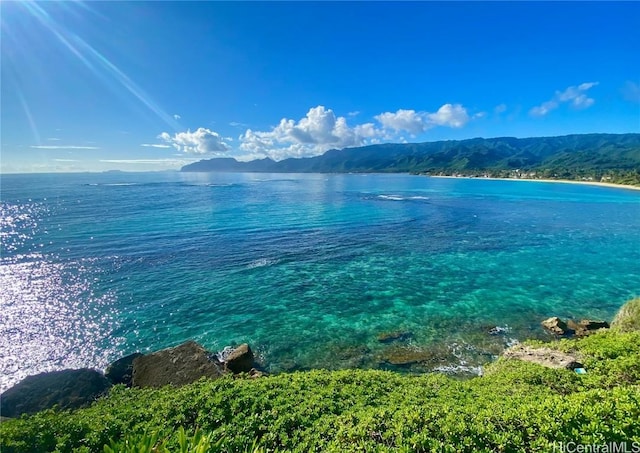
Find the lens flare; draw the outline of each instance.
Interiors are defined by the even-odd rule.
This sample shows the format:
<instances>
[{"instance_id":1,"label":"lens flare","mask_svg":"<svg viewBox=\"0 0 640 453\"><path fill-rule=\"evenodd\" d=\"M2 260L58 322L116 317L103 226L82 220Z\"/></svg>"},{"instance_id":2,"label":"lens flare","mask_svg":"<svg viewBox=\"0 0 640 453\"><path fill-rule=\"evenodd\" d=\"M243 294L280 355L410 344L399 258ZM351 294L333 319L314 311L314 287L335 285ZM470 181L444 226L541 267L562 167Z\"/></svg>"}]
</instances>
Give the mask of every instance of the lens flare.
<instances>
[{"instance_id":1,"label":"lens flare","mask_svg":"<svg viewBox=\"0 0 640 453\"><path fill-rule=\"evenodd\" d=\"M57 20L40 4L33 1L26 1L18 4L28 15L36 20L45 30L49 31L64 48L98 79L118 95L124 94L126 99L134 99L169 127L177 131L181 127L174 117L163 110L151 97L111 60L80 36ZM82 2L55 3L55 5L65 8L65 12L72 12L76 15L86 14L92 11L91 7ZM7 21L3 21L3 28L7 29L7 36L11 36L13 44L17 46L20 41L17 33L10 30L12 24ZM31 125L36 126L23 97L21 97L23 106Z\"/></svg>"}]
</instances>

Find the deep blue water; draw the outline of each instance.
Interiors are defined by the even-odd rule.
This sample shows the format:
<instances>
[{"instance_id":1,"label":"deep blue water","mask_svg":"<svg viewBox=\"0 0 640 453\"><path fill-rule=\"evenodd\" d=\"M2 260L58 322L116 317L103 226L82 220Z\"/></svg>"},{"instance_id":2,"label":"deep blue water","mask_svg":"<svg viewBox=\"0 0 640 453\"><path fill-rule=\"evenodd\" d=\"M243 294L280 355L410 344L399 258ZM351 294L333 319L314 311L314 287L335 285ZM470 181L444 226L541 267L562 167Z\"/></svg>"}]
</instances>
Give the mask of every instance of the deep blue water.
<instances>
[{"instance_id":1,"label":"deep blue water","mask_svg":"<svg viewBox=\"0 0 640 453\"><path fill-rule=\"evenodd\" d=\"M2 175L0 213L2 255L0 259L0 370L2 390L29 374L68 367L101 367L130 352L158 350L193 338L212 350L249 341L267 370L276 371L311 368L390 367L388 358L407 351L431 357L408 371L473 370L515 340L541 336L540 320L549 316L611 318L619 306L640 292L640 191L553 183L433 178L403 175L109 173L105 174ZM377 335L394 331L411 332L406 340L386 344L378 342ZM491 336L486 330L495 325L507 328L506 335Z\"/></svg>"}]
</instances>

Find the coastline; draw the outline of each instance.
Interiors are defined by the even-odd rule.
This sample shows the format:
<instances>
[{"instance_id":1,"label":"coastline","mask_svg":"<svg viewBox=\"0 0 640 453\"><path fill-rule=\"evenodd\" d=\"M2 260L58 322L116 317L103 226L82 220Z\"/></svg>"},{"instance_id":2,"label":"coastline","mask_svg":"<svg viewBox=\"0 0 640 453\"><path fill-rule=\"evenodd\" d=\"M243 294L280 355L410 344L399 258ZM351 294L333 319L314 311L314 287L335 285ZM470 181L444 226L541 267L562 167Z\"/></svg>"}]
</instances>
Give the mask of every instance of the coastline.
<instances>
[{"instance_id":1,"label":"coastline","mask_svg":"<svg viewBox=\"0 0 640 453\"><path fill-rule=\"evenodd\" d=\"M429 177L436 178L461 179L495 180L500 181L514 181L533 182L554 183L558 183L582 185L595 186L602 187L640 191L640 186L627 185L621 184L603 182L591 181L563 180L565 179L545 179L523 178L506 178L484 177L456 176L438 175L429 175Z\"/></svg>"}]
</instances>

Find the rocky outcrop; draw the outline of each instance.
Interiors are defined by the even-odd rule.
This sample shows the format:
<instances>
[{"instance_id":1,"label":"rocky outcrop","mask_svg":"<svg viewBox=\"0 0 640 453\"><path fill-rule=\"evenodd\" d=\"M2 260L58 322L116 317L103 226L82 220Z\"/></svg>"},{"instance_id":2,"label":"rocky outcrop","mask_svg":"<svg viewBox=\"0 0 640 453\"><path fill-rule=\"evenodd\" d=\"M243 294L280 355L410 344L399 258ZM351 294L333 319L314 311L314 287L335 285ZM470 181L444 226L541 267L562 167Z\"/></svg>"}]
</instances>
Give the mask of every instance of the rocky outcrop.
<instances>
[{"instance_id":1,"label":"rocky outcrop","mask_svg":"<svg viewBox=\"0 0 640 453\"><path fill-rule=\"evenodd\" d=\"M575 332L570 329L568 325L558 317L551 317L541 322L543 328L549 332L555 335L560 336L567 336L571 335Z\"/></svg>"},{"instance_id":2,"label":"rocky outcrop","mask_svg":"<svg viewBox=\"0 0 640 453\"><path fill-rule=\"evenodd\" d=\"M191 383L203 377L218 378L223 374L223 366L219 361L201 346L193 341L188 341L176 347L163 350L136 358L133 362L133 373L132 386L137 387L161 387L167 385L181 386Z\"/></svg>"},{"instance_id":3,"label":"rocky outcrop","mask_svg":"<svg viewBox=\"0 0 640 453\"><path fill-rule=\"evenodd\" d=\"M549 368L566 369L574 369L584 367L580 364L578 355L569 354L548 348L534 348L530 346L522 345L517 345L508 349L503 353L503 357L510 359L516 359L535 363Z\"/></svg>"},{"instance_id":4,"label":"rocky outcrop","mask_svg":"<svg viewBox=\"0 0 640 453\"><path fill-rule=\"evenodd\" d=\"M557 317L551 317L541 322L544 329L557 336L568 337L575 336L580 337L589 335L602 329L609 329L609 323L605 321L583 320L576 322L572 320L565 322Z\"/></svg>"},{"instance_id":5,"label":"rocky outcrop","mask_svg":"<svg viewBox=\"0 0 640 453\"><path fill-rule=\"evenodd\" d=\"M72 409L88 405L107 391L111 384L101 373L92 369L79 369L75 370L66 370L43 373L26 378L0 395L0 415L7 417L14 417L24 414L33 413L56 406L60 409Z\"/></svg>"},{"instance_id":6,"label":"rocky outcrop","mask_svg":"<svg viewBox=\"0 0 640 453\"><path fill-rule=\"evenodd\" d=\"M567 324L569 328L575 332L575 336L581 337L589 335L593 333L602 329L607 329L610 327L608 322L604 321L582 320L577 323L571 320Z\"/></svg>"},{"instance_id":7,"label":"rocky outcrop","mask_svg":"<svg viewBox=\"0 0 640 453\"><path fill-rule=\"evenodd\" d=\"M109 365L105 371L105 377L110 380L114 384L123 384L130 388L132 384L133 372L133 361L137 358L142 356L143 354L136 352L117 360Z\"/></svg>"},{"instance_id":8,"label":"rocky outcrop","mask_svg":"<svg viewBox=\"0 0 640 453\"><path fill-rule=\"evenodd\" d=\"M234 373L250 372L254 367L254 356L252 351L248 344L244 343L227 353L224 358L224 368Z\"/></svg>"}]
</instances>

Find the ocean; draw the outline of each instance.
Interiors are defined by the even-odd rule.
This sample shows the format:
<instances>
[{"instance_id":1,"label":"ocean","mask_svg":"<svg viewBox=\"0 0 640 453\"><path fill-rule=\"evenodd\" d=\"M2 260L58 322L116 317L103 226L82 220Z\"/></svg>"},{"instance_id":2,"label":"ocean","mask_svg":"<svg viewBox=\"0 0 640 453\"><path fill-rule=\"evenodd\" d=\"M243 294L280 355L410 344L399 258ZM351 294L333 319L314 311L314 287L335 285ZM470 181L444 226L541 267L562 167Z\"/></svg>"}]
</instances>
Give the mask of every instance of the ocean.
<instances>
[{"instance_id":1,"label":"ocean","mask_svg":"<svg viewBox=\"0 0 640 453\"><path fill-rule=\"evenodd\" d=\"M248 341L266 371L275 372L321 368L380 368L411 372L475 373L509 345L527 338L547 338L539 322L548 317L610 319L624 302L640 294L640 191L555 183L436 178L393 174L257 174L165 172L136 173L1 175L0 205L0 391L30 374L66 368L104 368L109 362L136 351L150 352L193 339L213 351ZM398 338L379 341L384 333Z\"/></svg>"}]
</instances>

